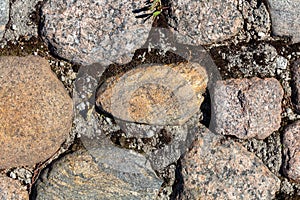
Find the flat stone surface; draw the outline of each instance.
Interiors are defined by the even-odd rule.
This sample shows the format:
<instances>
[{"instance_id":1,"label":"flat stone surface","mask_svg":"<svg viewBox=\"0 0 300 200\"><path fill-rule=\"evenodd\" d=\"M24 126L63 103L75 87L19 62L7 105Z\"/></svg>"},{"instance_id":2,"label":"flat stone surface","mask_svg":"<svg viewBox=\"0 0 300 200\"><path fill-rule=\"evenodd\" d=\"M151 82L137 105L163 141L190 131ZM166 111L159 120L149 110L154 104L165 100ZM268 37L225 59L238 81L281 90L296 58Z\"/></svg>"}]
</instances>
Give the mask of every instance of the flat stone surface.
<instances>
[{"instance_id":1,"label":"flat stone surface","mask_svg":"<svg viewBox=\"0 0 300 200\"><path fill-rule=\"evenodd\" d=\"M72 125L72 117L73 113L72 106L72 101L62 84L51 70L48 61L37 56L29 56L27 57L0 57L0 145L1 149L0 160L0 169L21 166L31 166L43 161L52 156L59 148L68 135Z\"/></svg>"},{"instance_id":2,"label":"flat stone surface","mask_svg":"<svg viewBox=\"0 0 300 200\"><path fill-rule=\"evenodd\" d=\"M3 175L0 175L0 199L3 200L29 200L29 195L27 191L26 190L26 186L22 186L19 181L15 180L14 180Z\"/></svg>"},{"instance_id":3,"label":"flat stone surface","mask_svg":"<svg viewBox=\"0 0 300 200\"><path fill-rule=\"evenodd\" d=\"M9 20L9 0L1 0L0 3L0 40L2 39L5 29L5 27L7 23Z\"/></svg>"},{"instance_id":4,"label":"flat stone surface","mask_svg":"<svg viewBox=\"0 0 300 200\"><path fill-rule=\"evenodd\" d=\"M6 31L4 36L5 40L17 40L22 37L26 39L30 39L32 37L37 37L38 35L38 22L33 20L37 20L35 14L38 14L36 8L36 6L40 0L16 0L11 2L11 7L9 15L10 15L10 25Z\"/></svg>"},{"instance_id":5,"label":"flat stone surface","mask_svg":"<svg viewBox=\"0 0 300 200\"><path fill-rule=\"evenodd\" d=\"M124 74L120 74L105 81L98 90L96 103L105 111L112 114L115 118L124 120L125 121L161 125L179 125L184 123L198 111L203 99L202 95L205 91L208 79L205 68L196 63L183 63L179 64L161 65L154 64L147 66L139 67L129 71Z\"/></svg>"},{"instance_id":6,"label":"flat stone surface","mask_svg":"<svg viewBox=\"0 0 300 200\"><path fill-rule=\"evenodd\" d=\"M280 179L270 172L267 167L263 165L262 161L258 159L255 155L249 152L243 147L241 145L230 140L226 140L223 136L215 134L209 131L206 131L194 142L188 153L186 153L181 161L181 175L184 183L182 187L183 191L176 199L210 199L263 199L267 200L275 198L275 193L280 189Z\"/></svg>"},{"instance_id":7,"label":"flat stone surface","mask_svg":"<svg viewBox=\"0 0 300 200\"><path fill-rule=\"evenodd\" d=\"M44 19L44 25L42 28L42 34L45 40L51 44L54 48L55 53L60 56L73 62L86 65L94 63L99 63L105 65L115 62L123 64L129 62L133 56L134 51L139 48L145 43L151 28L152 20L147 20L144 24L142 19L136 19L133 10L143 7L143 2L139 1L114 1L110 0L96 1L88 1L90 0L78 1L69 0L62 2L50 0L45 3L42 9L42 16Z\"/></svg>"},{"instance_id":8,"label":"flat stone surface","mask_svg":"<svg viewBox=\"0 0 300 200\"><path fill-rule=\"evenodd\" d=\"M156 176L149 163L144 156L135 152L113 146L108 140L104 144L97 147L91 147L88 151L82 148L65 156L53 163L52 167L47 168L41 176L37 183L34 193L37 200L42 199L51 199L55 197L55 199L84 199L88 200L97 198L100 199L118 199L127 200L150 199L155 199L162 183Z\"/></svg>"},{"instance_id":9,"label":"flat stone surface","mask_svg":"<svg viewBox=\"0 0 300 200\"><path fill-rule=\"evenodd\" d=\"M300 42L300 13L299 9L300 5L300 0L295 0L291 1L287 0L267 0L268 3L271 16L272 24L272 29L274 34L280 36L291 36L293 41L291 42L296 43Z\"/></svg>"},{"instance_id":10,"label":"flat stone surface","mask_svg":"<svg viewBox=\"0 0 300 200\"><path fill-rule=\"evenodd\" d=\"M294 62L294 63L291 67L291 71L292 79L291 83L292 89L292 100L296 109L295 109L298 114L300 114L300 59L299 59Z\"/></svg>"},{"instance_id":11,"label":"flat stone surface","mask_svg":"<svg viewBox=\"0 0 300 200\"><path fill-rule=\"evenodd\" d=\"M214 112L213 117L213 127L217 133L225 135L234 135L239 138L244 139L252 138L254 137L258 139L264 139L274 132L279 129L281 120L281 103L283 96L283 90L278 80L272 78L260 79L256 77L249 79L233 79L216 82L212 97L214 98L213 107Z\"/></svg>"},{"instance_id":12,"label":"flat stone surface","mask_svg":"<svg viewBox=\"0 0 300 200\"><path fill-rule=\"evenodd\" d=\"M237 10L238 0L225 0L221 1L217 0L204 1L192 0L171 0L171 7L173 11L173 17L168 19L172 27L176 27L176 32L179 34L176 34L178 41L184 44L200 45L204 45L222 41L228 39L233 36L236 35L243 26L243 19L241 13Z\"/></svg>"},{"instance_id":13,"label":"flat stone surface","mask_svg":"<svg viewBox=\"0 0 300 200\"><path fill-rule=\"evenodd\" d=\"M300 183L300 121L297 121L287 126L284 132L283 139L283 145L284 161L283 170L286 175L291 179Z\"/></svg>"}]
</instances>

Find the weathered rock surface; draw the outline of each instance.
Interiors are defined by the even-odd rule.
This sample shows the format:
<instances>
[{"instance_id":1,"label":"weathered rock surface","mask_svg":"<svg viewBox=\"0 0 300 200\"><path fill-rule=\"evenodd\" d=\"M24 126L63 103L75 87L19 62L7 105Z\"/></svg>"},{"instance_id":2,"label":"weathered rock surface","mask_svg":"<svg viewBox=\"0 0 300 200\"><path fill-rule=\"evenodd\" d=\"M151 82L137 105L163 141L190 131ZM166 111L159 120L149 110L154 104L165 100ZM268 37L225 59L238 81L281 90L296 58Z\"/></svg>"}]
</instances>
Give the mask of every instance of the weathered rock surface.
<instances>
[{"instance_id":1,"label":"weathered rock surface","mask_svg":"<svg viewBox=\"0 0 300 200\"><path fill-rule=\"evenodd\" d=\"M62 84L51 70L47 60L34 56L26 57L0 57L0 144L1 149L0 160L0 168L9 168L19 166L32 165L45 160L55 153L68 135L72 125L72 101Z\"/></svg>"},{"instance_id":2,"label":"weathered rock surface","mask_svg":"<svg viewBox=\"0 0 300 200\"><path fill-rule=\"evenodd\" d=\"M134 51L139 48L145 43L151 28L151 20L147 20L144 24L142 19L136 19L133 10L144 6L141 1L121 1L123 2L108 0L100 1L74 1L70 0L63 2L51 0L46 2L42 9L42 15L44 19L44 25L42 29L42 33L45 40L49 42L54 48L56 54L73 62L86 65L94 63L100 63L104 65L112 64L112 62L123 63L129 62L133 56Z\"/></svg>"},{"instance_id":3,"label":"weathered rock surface","mask_svg":"<svg viewBox=\"0 0 300 200\"><path fill-rule=\"evenodd\" d=\"M2 0L0 3L0 40L2 39L5 29L5 27L7 23L9 20L9 0Z\"/></svg>"},{"instance_id":4,"label":"weathered rock surface","mask_svg":"<svg viewBox=\"0 0 300 200\"><path fill-rule=\"evenodd\" d=\"M213 106L214 115L213 116L213 125L216 132L225 135L234 135L241 139L245 139L254 137L258 139L264 139L278 129L279 129L281 120L281 103L283 96L283 90L279 82L273 78L260 79L256 77L249 79L233 79L222 81L218 81L216 84L212 95L214 99Z\"/></svg>"},{"instance_id":5,"label":"weathered rock surface","mask_svg":"<svg viewBox=\"0 0 300 200\"><path fill-rule=\"evenodd\" d=\"M14 180L5 176L1 175L0 178L0 199L3 200L29 200L29 196L27 191L26 190L26 186L22 186L19 181Z\"/></svg>"},{"instance_id":6,"label":"weathered rock surface","mask_svg":"<svg viewBox=\"0 0 300 200\"><path fill-rule=\"evenodd\" d=\"M272 24L272 29L274 34L280 36L291 36L293 41L291 42L296 43L300 42L300 16L299 18L300 13L298 8L300 7L300 1L298 0L291 1L283 0L268 0L270 13L271 14Z\"/></svg>"},{"instance_id":7,"label":"weathered rock surface","mask_svg":"<svg viewBox=\"0 0 300 200\"><path fill-rule=\"evenodd\" d=\"M292 91L292 100L296 109L296 112L300 114L300 61L299 59L295 61L291 68L292 82L291 81Z\"/></svg>"},{"instance_id":8,"label":"weathered rock surface","mask_svg":"<svg viewBox=\"0 0 300 200\"><path fill-rule=\"evenodd\" d=\"M129 71L124 74L120 74L105 81L98 90L96 103L104 110L110 113L116 118L131 122L162 125L172 125L183 124L193 115L198 111L203 99L202 95L205 91L208 79L205 68L196 63L183 63L176 65L177 64L163 65L154 64L147 66L139 67Z\"/></svg>"},{"instance_id":9,"label":"weathered rock surface","mask_svg":"<svg viewBox=\"0 0 300 200\"><path fill-rule=\"evenodd\" d=\"M5 33L4 38L7 40L17 40L21 37L25 37L26 39L30 39L32 36L37 37L38 35L38 19L36 15L38 15L36 8L36 6L40 0L16 0L11 2L11 8L9 12L10 18L10 23L8 28Z\"/></svg>"},{"instance_id":10,"label":"weathered rock surface","mask_svg":"<svg viewBox=\"0 0 300 200\"><path fill-rule=\"evenodd\" d=\"M283 149L284 157L284 165L283 170L286 175L291 179L300 183L300 132L300 121L296 121L290 125L286 128L283 137L283 145L284 151Z\"/></svg>"},{"instance_id":11,"label":"weathered rock surface","mask_svg":"<svg viewBox=\"0 0 300 200\"><path fill-rule=\"evenodd\" d=\"M223 136L206 131L194 142L190 150L183 158L181 162L181 175L183 179L183 192L176 198L179 199L246 199L273 199L280 186L280 179L270 172L256 156L248 151L239 144L230 140L226 140Z\"/></svg>"},{"instance_id":12,"label":"weathered rock surface","mask_svg":"<svg viewBox=\"0 0 300 200\"><path fill-rule=\"evenodd\" d=\"M227 0L222 1L214 0L208 1L186 0L172 0L171 5L173 18L169 18L172 27L176 27L177 37L178 41L184 44L200 45L209 44L225 40L237 34L243 26L243 21L241 13L237 9L238 0L231 1Z\"/></svg>"},{"instance_id":13,"label":"weathered rock surface","mask_svg":"<svg viewBox=\"0 0 300 200\"><path fill-rule=\"evenodd\" d=\"M89 151L81 148L74 152L65 156L53 163L52 167L47 168L41 176L37 183L35 191L36 199L84 199L88 200L93 199L113 199L131 200L144 199L155 199L162 183L156 176L149 163L144 156L135 152L113 146L107 140L106 144L101 145L89 149Z\"/></svg>"}]
</instances>

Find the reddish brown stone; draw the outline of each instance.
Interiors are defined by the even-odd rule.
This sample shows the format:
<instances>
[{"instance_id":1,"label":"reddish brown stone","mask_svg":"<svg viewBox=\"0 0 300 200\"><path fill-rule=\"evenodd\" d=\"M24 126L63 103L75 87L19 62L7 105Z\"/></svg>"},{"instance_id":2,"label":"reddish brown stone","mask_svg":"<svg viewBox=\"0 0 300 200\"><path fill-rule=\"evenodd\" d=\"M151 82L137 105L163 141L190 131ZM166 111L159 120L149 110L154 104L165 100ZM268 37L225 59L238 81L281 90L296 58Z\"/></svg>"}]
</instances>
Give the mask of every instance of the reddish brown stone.
<instances>
[{"instance_id":1,"label":"reddish brown stone","mask_svg":"<svg viewBox=\"0 0 300 200\"><path fill-rule=\"evenodd\" d=\"M300 121L296 121L285 129L283 137L283 141L284 165L283 170L286 175L287 176L291 179L300 183Z\"/></svg>"},{"instance_id":2,"label":"reddish brown stone","mask_svg":"<svg viewBox=\"0 0 300 200\"><path fill-rule=\"evenodd\" d=\"M27 57L0 57L0 142L1 151L0 158L0 168L9 168L18 166L31 165L44 161L57 151L67 136L72 126L72 101L62 84L51 70L47 60L41 58L36 56L29 56Z\"/></svg>"},{"instance_id":3,"label":"reddish brown stone","mask_svg":"<svg viewBox=\"0 0 300 200\"><path fill-rule=\"evenodd\" d=\"M183 158L181 162L182 169L181 173L183 180L183 184L182 186L183 192L177 196L177 200L204 199L242 199L273 199L280 186L280 179L270 172L266 166L253 154L249 152L243 147L241 145L230 140L226 140L223 136L215 134L209 131L206 131L195 141L189 151Z\"/></svg>"},{"instance_id":4,"label":"reddish brown stone","mask_svg":"<svg viewBox=\"0 0 300 200\"><path fill-rule=\"evenodd\" d=\"M120 74L107 80L102 84L97 93L97 104L104 110L110 113L117 118L125 121L161 125L180 125L184 123L199 110L201 104L204 99L202 95L205 91L208 79L205 68L196 63L180 63L182 64L159 65L155 64L153 65L136 68L124 74Z\"/></svg>"},{"instance_id":5,"label":"reddish brown stone","mask_svg":"<svg viewBox=\"0 0 300 200\"><path fill-rule=\"evenodd\" d=\"M214 100L213 105L214 114L213 117L213 125L216 132L225 135L234 135L240 138L245 139L254 137L258 139L263 139L267 137L280 127L281 117L281 103L283 96L283 90L279 82L273 78L260 79L255 77L250 79L233 79L222 81L218 81L215 86L213 93Z\"/></svg>"}]
</instances>

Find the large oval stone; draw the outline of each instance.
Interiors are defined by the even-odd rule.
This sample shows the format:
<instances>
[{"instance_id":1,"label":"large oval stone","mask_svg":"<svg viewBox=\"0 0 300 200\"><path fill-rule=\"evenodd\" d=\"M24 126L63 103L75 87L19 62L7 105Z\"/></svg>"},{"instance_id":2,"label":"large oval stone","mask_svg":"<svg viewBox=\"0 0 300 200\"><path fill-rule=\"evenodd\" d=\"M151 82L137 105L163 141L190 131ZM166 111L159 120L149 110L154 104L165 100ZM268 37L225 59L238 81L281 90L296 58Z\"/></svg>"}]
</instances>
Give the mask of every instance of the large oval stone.
<instances>
[{"instance_id":1,"label":"large oval stone","mask_svg":"<svg viewBox=\"0 0 300 200\"><path fill-rule=\"evenodd\" d=\"M130 122L134 122L158 125L180 125L184 123L198 111L203 99L202 95L206 89L208 78L205 68L196 63L188 63L174 64L164 65L154 64L133 69L127 72L108 79L100 86L97 92L96 103L105 111L113 115L115 118Z\"/></svg>"},{"instance_id":2,"label":"large oval stone","mask_svg":"<svg viewBox=\"0 0 300 200\"><path fill-rule=\"evenodd\" d=\"M51 70L47 60L41 58L36 56L29 56L27 57L0 57L0 145L1 149L0 160L0 169L21 166L30 166L43 161L47 159L58 150L60 146L66 138L71 128L73 111L72 101L62 84Z\"/></svg>"}]
</instances>

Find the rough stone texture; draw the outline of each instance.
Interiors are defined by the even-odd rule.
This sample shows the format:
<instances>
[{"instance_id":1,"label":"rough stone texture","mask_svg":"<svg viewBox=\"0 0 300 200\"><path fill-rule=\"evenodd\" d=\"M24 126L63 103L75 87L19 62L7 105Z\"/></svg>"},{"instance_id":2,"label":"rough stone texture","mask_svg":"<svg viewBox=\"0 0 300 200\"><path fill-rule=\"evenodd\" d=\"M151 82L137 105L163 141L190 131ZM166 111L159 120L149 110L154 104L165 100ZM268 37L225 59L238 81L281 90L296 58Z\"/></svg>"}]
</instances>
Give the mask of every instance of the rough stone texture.
<instances>
[{"instance_id":1,"label":"rough stone texture","mask_svg":"<svg viewBox=\"0 0 300 200\"><path fill-rule=\"evenodd\" d=\"M110 0L96 1L75 1L69 0L62 2L51 0L46 2L42 9L42 15L44 19L44 25L42 29L42 34L45 40L53 46L56 54L73 62L86 65L94 63L100 63L107 66L113 62L122 63L126 63L130 61L135 50L139 48L145 43L151 28L151 24L152 20L147 20L144 24L142 19L136 19L133 10L140 8L144 6L142 2L138 0L126 1L114 1Z\"/></svg>"},{"instance_id":2,"label":"rough stone texture","mask_svg":"<svg viewBox=\"0 0 300 200\"><path fill-rule=\"evenodd\" d=\"M280 36L291 36L293 41L291 42L296 43L300 42L300 21L299 23L300 16L299 18L300 12L299 14L300 1L298 0L289 1L287 0L268 0L270 13L271 14L272 24L272 29L274 34Z\"/></svg>"},{"instance_id":3,"label":"rough stone texture","mask_svg":"<svg viewBox=\"0 0 300 200\"><path fill-rule=\"evenodd\" d=\"M51 156L61 145L68 135L72 125L72 101L61 83L51 70L48 61L36 56L30 56L26 57L0 57L0 139L1 143L0 168L8 168L25 165L32 165L45 160Z\"/></svg>"},{"instance_id":4,"label":"rough stone texture","mask_svg":"<svg viewBox=\"0 0 300 200\"><path fill-rule=\"evenodd\" d=\"M6 25L9 20L9 0L3 0L1 1L0 2L0 40L2 39L5 29L5 27Z\"/></svg>"},{"instance_id":5,"label":"rough stone texture","mask_svg":"<svg viewBox=\"0 0 300 200\"><path fill-rule=\"evenodd\" d=\"M296 109L296 112L300 114L300 59L299 59L295 61L291 68L292 80L291 87L292 85L292 100Z\"/></svg>"},{"instance_id":6,"label":"rough stone texture","mask_svg":"<svg viewBox=\"0 0 300 200\"><path fill-rule=\"evenodd\" d=\"M261 40L266 39L269 35L270 37L271 21L270 16L267 8L263 1L256 0L252 0L250 1L240 1L238 5L238 7L243 17L244 21L244 29L246 30L246 34L251 38Z\"/></svg>"},{"instance_id":7,"label":"rough stone texture","mask_svg":"<svg viewBox=\"0 0 300 200\"><path fill-rule=\"evenodd\" d=\"M11 2L10 16L10 20L8 28L5 32L4 36L5 40L12 40L14 41L19 39L19 38L24 36L26 39L30 39L32 36L37 37L38 35L38 25L36 21L33 20L37 20L35 15L37 14L36 5L42 0L16 0Z\"/></svg>"},{"instance_id":8,"label":"rough stone texture","mask_svg":"<svg viewBox=\"0 0 300 200\"><path fill-rule=\"evenodd\" d=\"M126 200L149 199L155 199L162 182L157 177L144 156L129 150L119 148L113 145L108 141L102 138L101 145L94 146L87 151L82 148L74 152L63 157L54 163L51 167L46 169L38 181L34 192L37 200L42 199L84 199L88 200L97 198L100 199L119 199Z\"/></svg>"},{"instance_id":9,"label":"rough stone texture","mask_svg":"<svg viewBox=\"0 0 300 200\"><path fill-rule=\"evenodd\" d=\"M273 199L280 186L280 179L270 172L256 156L248 151L239 144L235 143L231 140L227 140L222 136L206 131L194 142L190 150L183 158L181 162L181 175L183 179L183 192L179 195L177 199L246 199L264 199L266 200Z\"/></svg>"},{"instance_id":10,"label":"rough stone texture","mask_svg":"<svg viewBox=\"0 0 300 200\"><path fill-rule=\"evenodd\" d=\"M276 79L272 78L260 79L255 77L250 79L233 79L217 82L212 95L214 99L213 106L213 124L215 131L224 135L234 135L239 138L246 139L254 137L258 139L264 139L278 129L279 129L281 120L281 103L283 96L283 90L280 84Z\"/></svg>"},{"instance_id":11,"label":"rough stone texture","mask_svg":"<svg viewBox=\"0 0 300 200\"><path fill-rule=\"evenodd\" d=\"M172 0L170 4L173 11L172 13L173 17L169 18L169 22L175 30L178 41L184 44L193 44L200 45L209 44L225 40L237 34L243 26L243 21L241 13L237 9L238 0L226 0L222 1L214 0L207 1L189 0Z\"/></svg>"},{"instance_id":12,"label":"rough stone texture","mask_svg":"<svg viewBox=\"0 0 300 200\"><path fill-rule=\"evenodd\" d=\"M284 157L284 165L283 170L286 175L291 179L300 183L300 121L296 121L287 127L284 132L283 139L283 145L284 151L283 149Z\"/></svg>"},{"instance_id":13,"label":"rough stone texture","mask_svg":"<svg viewBox=\"0 0 300 200\"><path fill-rule=\"evenodd\" d=\"M121 74L111 78L102 84L97 93L97 104L104 110L110 113L116 118L126 121L150 124L163 125L180 125L184 123L198 111L203 99L202 95L205 91L207 84L207 74L205 68L196 63L182 63L180 64L160 65L154 64L147 66L136 68L124 74Z\"/></svg>"},{"instance_id":14,"label":"rough stone texture","mask_svg":"<svg viewBox=\"0 0 300 200\"><path fill-rule=\"evenodd\" d=\"M27 191L26 190L26 186L22 186L19 181L17 181L2 175L0 175L0 199L3 200L29 200L29 196Z\"/></svg>"}]
</instances>

